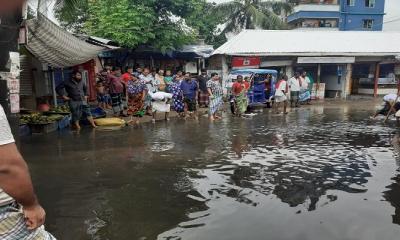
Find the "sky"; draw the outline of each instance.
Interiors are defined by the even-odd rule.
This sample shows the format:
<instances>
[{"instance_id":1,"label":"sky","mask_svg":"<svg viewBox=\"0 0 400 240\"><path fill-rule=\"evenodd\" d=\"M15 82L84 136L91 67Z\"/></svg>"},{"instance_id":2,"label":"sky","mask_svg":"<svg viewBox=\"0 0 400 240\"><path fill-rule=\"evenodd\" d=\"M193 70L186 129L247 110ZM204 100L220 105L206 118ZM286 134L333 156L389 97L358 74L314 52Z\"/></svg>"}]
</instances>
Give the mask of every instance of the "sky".
<instances>
[{"instance_id":1,"label":"sky","mask_svg":"<svg viewBox=\"0 0 400 240\"><path fill-rule=\"evenodd\" d=\"M400 31L400 0L386 0L386 4L385 9L386 14L384 20L384 31Z\"/></svg>"}]
</instances>

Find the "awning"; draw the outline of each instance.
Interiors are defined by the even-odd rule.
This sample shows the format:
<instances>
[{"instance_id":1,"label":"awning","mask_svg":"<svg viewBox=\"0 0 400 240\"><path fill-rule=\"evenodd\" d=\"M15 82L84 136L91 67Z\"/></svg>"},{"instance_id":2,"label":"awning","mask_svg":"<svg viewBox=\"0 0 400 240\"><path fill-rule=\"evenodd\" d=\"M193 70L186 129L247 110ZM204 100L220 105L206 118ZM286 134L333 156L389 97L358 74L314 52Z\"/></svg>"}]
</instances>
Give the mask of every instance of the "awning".
<instances>
[{"instance_id":1,"label":"awning","mask_svg":"<svg viewBox=\"0 0 400 240\"><path fill-rule=\"evenodd\" d=\"M125 49L116 49L118 50L104 52L99 55L100 57L109 58L126 58L128 55L133 58L140 59L145 59L166 60L174 59L181 60L187 60L191 61L195 59L208 58L210 57L214 50L213 46L209 45L185 45L180 48L176 50L172 50L164 53L150 46L141 45L137 47L137 48L133 50Z\"/></svg>"},{"instance_id":2,"label":"awning","mask_svg":"<svg viewBox=\"0 0 400 240\"><path fill-rule=\"evenodd\" d=\"M179 49L174 52L175 56L178 58L192 59L195 58L209 58L213 52L214 50L213 46L209 45L185 45L181 48Z\"/></svg>"},{"instance_id":3,"label":"awning","mask_svg":"<svg viewBox=\"0 0 400 240\"><path fill-rule=\"evenodd\" d=\"M75 36L81 40L82 40L90 44L98 46L103 47L107 50L111 50L120 49L119 45L118 43L111 40L98 37L81 34L74 34L74 36Z\"/></svg>"},{"instance_id":4,"label":"awning","mask_svg":"<svg viewBox=\"0 0 400 240\"><path fill-rule=\"evenodd\" d=\"M84 63L96 57L105 48L87 43L77 38L70 33L55 24L50 20L41 14L38 14L37 18L27 21L28 37L26 46L29 51L42 62L54 67L70 67Z\"/></svg>"}]
</instances>

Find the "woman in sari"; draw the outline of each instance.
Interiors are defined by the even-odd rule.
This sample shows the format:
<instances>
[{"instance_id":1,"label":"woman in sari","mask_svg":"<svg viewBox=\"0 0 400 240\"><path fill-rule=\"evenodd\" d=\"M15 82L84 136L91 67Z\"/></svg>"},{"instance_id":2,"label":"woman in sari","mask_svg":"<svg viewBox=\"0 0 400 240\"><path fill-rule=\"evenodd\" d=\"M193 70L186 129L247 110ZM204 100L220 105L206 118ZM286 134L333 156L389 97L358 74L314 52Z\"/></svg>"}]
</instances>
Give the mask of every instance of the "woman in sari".
<instances>
[{"instance_id":1,"label":"woman in sari","mask_svg":"<svg viewBox=\"0 0 400 240\"><path fill-rule=\"evenodd\" d=\"M232 92L235 98L234 102L235 104L235 115L240 116L246 112L248 105L248 100L247 93L250 87L250 85L248 82L244 81L242 76L238 74L237 78L237 82L234 83L232 87Z\"/></svg>"},{"instance_id":2,"label":"woman in sari","mask_svg":"<svg viewBox=\"0 0 400 240\"><path fill-rule=\"evenodd\" d=\"M173 107L176 112L182 117L184 113L184 109L183 94L181 87L181 83L180 80L176 79L174 79L174 81L170 84L169 89L173 96L172 98L173 100Z\"/></svg>"},{"instance_id":3,"label":"woman in sari","mask_svg":"<svg viewBox=\"0 0 400 240\"><path fill-rule=\"evenodd\" d=\"M140 81L137 77L133 76L132 80L129 81L127 85L128 105L128 113L131 117L130 121L127 123L131 123L134 121L133 118L137 118L135 122L136 124L140 123L138 118L140 118L144 116L146 111L145 108L145 101L148 89L147 88L146 84Z\"/></svg>"},{"instance_id":4,"label":"woman in sari","mask_svg":"<svg viewBox=\"0 0 400 240\"><path fill-rule=\"evenodd\" d=\"M300 102L310 104L311 102L311 93L313 86L313 81L311 76L308 76L307 72L304 71L301 76L302 83L300 95Z\"/></svg>"},{"instance_id":5,"label":"woman in sari","mask_svg":"<svg viewBox=\"0 0 400 240\"><path fill-rule=\"evenodd\" d=\"M218 110L223 106L223 92L222 87L219 81L219 77L217 73L213 73L212 75L211 73L211 80L207 81L207 86L210 100L209 103L209 115L210 121L214 121L216 119L221 119L221 117L217 115Z\"/></svg>"}]
</instances>

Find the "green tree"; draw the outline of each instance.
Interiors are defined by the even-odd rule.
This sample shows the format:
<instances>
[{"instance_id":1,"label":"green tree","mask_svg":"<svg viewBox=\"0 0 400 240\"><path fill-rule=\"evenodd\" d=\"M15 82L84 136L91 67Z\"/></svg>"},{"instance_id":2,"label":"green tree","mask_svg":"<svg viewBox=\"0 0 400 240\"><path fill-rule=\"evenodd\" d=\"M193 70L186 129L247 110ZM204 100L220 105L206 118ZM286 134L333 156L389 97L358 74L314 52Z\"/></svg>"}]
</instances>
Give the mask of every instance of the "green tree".
<instances>
[{"instance_id":1,"label":"green tree","mask_svg":"<svg viewBox=\"0 0 400 240\"><path fill-rule=\"evenodd\" d=\"M88 18L84 24L84 31L91 35L111 39L126 47L134 47L139 44L148 42L150 39L154 39L155 35L152 30L148 28L148 27L153 25L156 20L156 16L153 15L151 9L143 5L131 5L129 0L120 0L116 1L112 0L89 0Z\"/></svg>"},{"instance_id":2,"label":"green tree","mask_svg":"<svg viewBox=\"0 0 400 240\"><path fill-rule=\"evenodd\" d=\"M216 4L203 1L203 5L199 6L197 10L193 12L193 14L186 19L189 25L196 29L197 33L199 39L204 39L206 43L212 45L217 48L227 41L225 35L220 34L217 32L218 26L224 23L223 20L213 13Z\"/></svg>"},{"instance_id":3,"label":"green tree","mask_svg":"<svg viewBox=\"0 0 400 240\"><path fill-rule=\"evenodd\" d=\"M145 44L150 45L164 52L169 50L178 48L184 44L192 42L194 39L205 32L207 27L212 27L215 25L208 25L204 27L198 21L194 21L195 16L200 16L199 12L203 11L206 4L206 0L80 0L74 7L64 8L63 4L57 11L56 16L64 27L76 33L84 33L110 39L119 42L121 46L133 48L141 44Z\"/></svg>"},{"instance_id":4,"label":"green tree","mask_svg":"<svg viewBox=\"0 0 400 240\"><path fill-rule=\"evenodd\" d=\"M84 23L88 20L89 14L89 9L88 0L81 0L80 1L76 1L73 5L69 4L69 5L62 4L56 5L55 12L55 17L59 20L62 27L66 29L75 33L83 33Z\"/></svg>"},{"instance_id":5,"label":"green tree","mask_svg":"<svg viewBox=\"0 0 400 240\"><path fill-rule=\"evenodd\" d=\"M244 29L253 29L257 28L266 29L285 29L286 25L280 17L281 11L290 12L292 9L292 5L282 1L273 1L251 0L235 0L226 3L222 3L215 6L214 13L226 22L223 32L224 34L230 32L238 32Z\"/></svg>"}]
</instances>

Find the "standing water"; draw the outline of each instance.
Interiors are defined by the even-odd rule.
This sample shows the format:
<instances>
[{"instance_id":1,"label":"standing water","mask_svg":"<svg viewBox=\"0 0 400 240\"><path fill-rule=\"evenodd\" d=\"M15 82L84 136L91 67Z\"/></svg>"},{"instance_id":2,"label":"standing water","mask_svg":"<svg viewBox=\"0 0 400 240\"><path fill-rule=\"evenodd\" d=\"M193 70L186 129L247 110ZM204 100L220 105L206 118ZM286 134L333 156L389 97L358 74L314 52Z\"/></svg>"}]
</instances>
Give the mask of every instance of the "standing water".
<instances>
[{"instance_id":1,"label":"standing water","mask_svg":"<svg viewBox=\"0 0 400 240\"><path fill-rule=\"evenodd\" d=\"M47 228L60 239L91 240L180 239L206 240L265 240L334 240L338 239L367 240L395 240L400 234L400 174L398 170L400 162L400 135L394 133L394 126L384 126L381 122L368 120L369 113L358 105L351 104L334 107L315 106L294 111L286 117L263 113L247 119L226 117L222 122L209 123L205 118L197 122L178 120L169 123L145 124L138 128L128 128L112 131L85 130L79 134L67 132L23 139L20 147L31 168L38 195L47 211Z\"/></svg>"}]
</instances>

